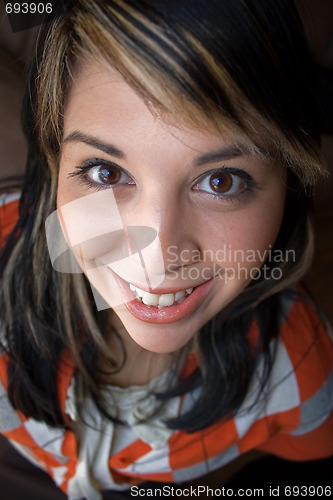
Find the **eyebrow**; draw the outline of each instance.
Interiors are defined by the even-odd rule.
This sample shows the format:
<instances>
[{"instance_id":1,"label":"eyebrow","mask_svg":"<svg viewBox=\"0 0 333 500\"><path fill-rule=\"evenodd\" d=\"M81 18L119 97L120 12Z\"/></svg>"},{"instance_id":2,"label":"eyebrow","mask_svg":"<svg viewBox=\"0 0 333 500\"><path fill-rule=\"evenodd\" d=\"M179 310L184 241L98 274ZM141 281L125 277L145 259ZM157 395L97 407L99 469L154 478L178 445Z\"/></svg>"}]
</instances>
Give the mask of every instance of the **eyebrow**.
<instances>
[{"instance_id":1,"label":"eyebrow","mask_svg":"<svg viewBox=\"0 0 333 500\"><path fill-rule=\"evenodd\" d=\"M228 160L238 157L250 155L255 152L245 145L231 145L218 150L202 154L194 160L193 165L196 166ZM62 142L61 147L68 142L72 142L76 143L81 142L86 144L96 149L98 149L112 156L122 159L126 159L126 154L117 147L113 145L100 140L88 134L78 131L72 131ZM268 153L260 148L259 154L264 154L265 157ZM258 155L258 150L256 152Z\"/></svg>"},{"instance_id":2,"label":"eyebrow","mask_svg":"<svg viewBox=\"0 0 333 500\"><path fill-rule=\"evenodd\" d=\"M209 163L215 163L220 161L232 159L240 156L244 156L249 155L254 153L250 149L245 146L228 146L219 150L206 153L198 157L194 162L194 166L200 166Z\"/></svg>"},{"instance_id":3,"label":"eyebrow","mask_svg":"<svg viewBox=\"0 0 333 500\"><path fill-rule=\"evenodd\" d=\"M81 142L86 144L96 149L98 149L108 154L108 155L123 159L126 158L125 153L115 146L95 138L95 137L86 134L79 131L74 131L68 135L62 142L61 147L68 142L72 142L76 143Z\"/></svg>"}]
</instances>

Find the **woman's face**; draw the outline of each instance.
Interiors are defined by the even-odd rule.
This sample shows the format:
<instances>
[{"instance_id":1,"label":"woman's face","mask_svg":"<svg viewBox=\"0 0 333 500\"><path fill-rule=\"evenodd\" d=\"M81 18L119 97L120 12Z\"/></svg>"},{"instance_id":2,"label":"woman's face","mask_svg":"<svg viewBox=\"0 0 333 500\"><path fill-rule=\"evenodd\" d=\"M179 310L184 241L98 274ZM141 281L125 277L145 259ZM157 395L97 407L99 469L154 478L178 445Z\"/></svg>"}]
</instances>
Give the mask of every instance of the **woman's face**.
<instances>
[{"instance_id":1,"label":"woman's face","mask_svg":"<svg viewBox=\"0 0 333 500\"><path fill-rule=\"evenodd\" d=\"M97 306L102 309L101 297L116 312L131 337L142 347L150 351L164 353L176 351L189 342L200 328L235 298L258 273L279 231L284 208L285 188L285 171L265 153L252 153L240 142L199 130L190 129L158 115L134 92L116 72L89 63L82 68L72 88L65 108L64 131L60 162L58 193L58 212L64 234L83 271L99 294L95 294Z\"/></svg>"}]
</instances>

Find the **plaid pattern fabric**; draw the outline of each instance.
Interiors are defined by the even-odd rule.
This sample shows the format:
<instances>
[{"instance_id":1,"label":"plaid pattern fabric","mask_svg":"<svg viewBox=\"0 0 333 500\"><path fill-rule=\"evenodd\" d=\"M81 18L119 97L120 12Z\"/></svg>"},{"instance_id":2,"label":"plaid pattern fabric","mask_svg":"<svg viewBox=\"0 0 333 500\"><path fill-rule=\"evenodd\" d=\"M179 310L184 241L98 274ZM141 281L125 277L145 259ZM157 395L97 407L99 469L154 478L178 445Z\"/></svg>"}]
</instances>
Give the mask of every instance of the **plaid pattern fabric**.
<instances>
[{"instance_id":1,"label":"plaid pattern fabric","mask_svg":"<svg viewBox=\"0 0 333 500\"><path fill-rule=\"evenodd\" d=\"M329 327L325 327L310 300L297 300L289 298L284 300L284 315L281 322L275 361L264 391L260 392L260 378L263 367L259 364L247 395L240 409L234 417L214 424L204 430L192 433L174 431L166 442L158 446L139 438L133 427L111 425L105 432L85 427L82 423L77 428L80 446L74 432L51 428L45 424L26 417L12 408L7 396L7 357L4 353L0 359L0 431L26 456L46 470L53 478L57 485L73 499L80 498L77 488L79 484L88 499L99 498L93 492L89 495L91 469L90 465L95 464L96 476L95 481L101 489L123 489L146 480L179 483L192 480L220 467L249 450L258 449L291 460L309 460L333 455L333 346ZM73 378L73 368L70 356L66 351L59 368L58 377L59 397L64 413ZM12 200L0 210L0 220L3 239L12 228L17 216L17 201ZM186 412L193 404L193 400L197 395L195 391L179 399L179 412ZM188 370L192 369L196 362L192 355L188 361ZM248 334L255 337L256 324Z\"/></svg>"}]
</instances>

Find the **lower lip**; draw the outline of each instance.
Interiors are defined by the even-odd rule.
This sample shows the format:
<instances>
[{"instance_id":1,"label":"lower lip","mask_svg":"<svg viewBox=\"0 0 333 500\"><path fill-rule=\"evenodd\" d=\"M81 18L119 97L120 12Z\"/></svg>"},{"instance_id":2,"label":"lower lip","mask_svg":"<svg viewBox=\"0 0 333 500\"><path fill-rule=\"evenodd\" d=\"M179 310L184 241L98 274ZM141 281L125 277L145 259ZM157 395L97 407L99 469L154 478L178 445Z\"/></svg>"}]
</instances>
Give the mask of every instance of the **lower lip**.
<instances>
[{"instance_id":1,"label":"lower lip","mask_svg":"<svg viewBox=\"0 0 333 500\"><path fill-rule=\"evenodd\" d=\"M147 323L162 324L167 324L179 321L185 318L196 310L201 302L202 302L210 290L213 284L213 278L196 287L191 294L186 297L181 303L176 304L159 309L153 306L147 306L133 297L133 293L130 291L127 283L114 273L113 273L122 293L125 305L129 312L136 318Z\"/></svg>"}]
</instances>

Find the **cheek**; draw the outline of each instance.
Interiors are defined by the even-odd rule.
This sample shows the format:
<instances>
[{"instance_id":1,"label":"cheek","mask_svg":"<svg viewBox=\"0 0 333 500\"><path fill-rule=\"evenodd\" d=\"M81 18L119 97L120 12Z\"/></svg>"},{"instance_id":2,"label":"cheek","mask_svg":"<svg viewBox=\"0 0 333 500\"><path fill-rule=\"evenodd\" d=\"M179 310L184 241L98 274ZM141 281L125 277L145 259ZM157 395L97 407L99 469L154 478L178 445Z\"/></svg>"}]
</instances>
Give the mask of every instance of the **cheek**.
<instances>
[{"instance_id":1,"label":"cheek","mask_svg":"<svg viewBox=\"0 0 333 500\"><path fill-rule=\"evenodd\" d=\"M260 204L254 207L250 207L245 211L240 211L231 216L221 217L213 223L205 225L205 238L206 243L205 248L213 251L213 255L216 255L215 262L222 264L219 256L223 258L223 263L227 263L231 268L239 263L243 263L245 267L250 268L262 263L262 256L265 251L273 246L281 226L284 206L284 197L275 203Z\"/></svg>"},{"instance_id":2,"label":"cheek","mask_svg":"<svg viewBox=\"0 0 333 500\"><path fill-rule=\"evenodd\" d=\"M75 255L87 262L95 259L111 251L110 259L120 259L127 255L128 251L124 232L124 228L117 205L115 198L111 190L107 190L91 193L84 196L79 196L74 189L68 189L60 174L58 187L57 206L58 214L63 233L68 244L71 248ZM112 255L115 251L117 255Z\"/></svg>"},{"instance_id":3,"label":"cheek","mask_svg":"<svg viewBox=\"0 0 333 500\"><path fill-rule=\"evenodd\" d=\"M247 212L246 216L239 219L237 227L235 227L233 232L235 245L244 248L256 250L267 246L268 245L273 245L280 229L283 215L283 206L279 207L275 207L273 210L269 210L270 207L254 210Z\"/></svg>"}]
</instances>

